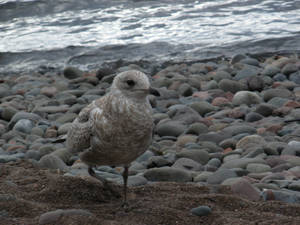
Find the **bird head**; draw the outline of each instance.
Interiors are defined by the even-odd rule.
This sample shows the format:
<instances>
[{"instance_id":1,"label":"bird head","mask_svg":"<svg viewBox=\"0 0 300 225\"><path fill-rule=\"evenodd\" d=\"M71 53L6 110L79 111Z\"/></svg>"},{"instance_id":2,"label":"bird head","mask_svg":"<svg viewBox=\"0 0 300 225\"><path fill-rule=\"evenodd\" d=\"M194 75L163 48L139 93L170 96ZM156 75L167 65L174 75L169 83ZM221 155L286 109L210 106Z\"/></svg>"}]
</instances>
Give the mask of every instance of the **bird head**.
<instances>
[{"instance_id":1,"label":"bird head","mask_svg":"<svg viewBox=\"0 0 300 225\"><path fill-rule=\"evenodd\" d=\"M147 95L152 94L158 96L159 96L159 92L150 86L150 83L148 77L143 73L139 71L135 70L130 70L121 73L117 75L114 79L111 89L111 91L118 91L120 92L127 97L133 97L131 98L141 99L146 98Z\"/></svg>"}]
</instances>

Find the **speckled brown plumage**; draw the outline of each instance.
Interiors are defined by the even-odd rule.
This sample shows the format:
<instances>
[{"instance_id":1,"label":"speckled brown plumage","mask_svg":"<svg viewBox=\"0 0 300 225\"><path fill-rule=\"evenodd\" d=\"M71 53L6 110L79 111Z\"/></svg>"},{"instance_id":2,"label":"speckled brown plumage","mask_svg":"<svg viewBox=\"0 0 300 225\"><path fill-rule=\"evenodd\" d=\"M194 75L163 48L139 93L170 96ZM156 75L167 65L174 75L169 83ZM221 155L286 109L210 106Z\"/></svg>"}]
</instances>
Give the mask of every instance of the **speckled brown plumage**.
<instances>
[{"instance_id":1,"label":"speckled brown plumage","mask_svg":"<svg viewBox=\"0 0 300 225\"><path fill-rule=\"evenodd\" d=\"M122 72L116 76L113 82L110 92L102 98L95 100L81 111L79 115L72 124L67 135L67 146L70 151L79 153L82 161L91 167L98 165L125 166L128 169L129 164L145 151L151 143L153 126L152 111L150 104L147 98L150 88L149 80L146 75L138 71L133 71Z\"/></svg>"}]
</instances>

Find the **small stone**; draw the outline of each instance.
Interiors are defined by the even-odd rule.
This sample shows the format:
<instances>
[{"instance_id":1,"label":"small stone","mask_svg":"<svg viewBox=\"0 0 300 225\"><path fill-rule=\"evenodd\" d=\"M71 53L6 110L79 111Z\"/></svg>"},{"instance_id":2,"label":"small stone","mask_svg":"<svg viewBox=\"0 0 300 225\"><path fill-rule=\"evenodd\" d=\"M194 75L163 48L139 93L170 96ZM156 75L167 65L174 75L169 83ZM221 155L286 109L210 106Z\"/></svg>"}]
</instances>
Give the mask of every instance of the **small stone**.
<instances>
[{"instance_id":1,"label":"small stone","mask_svg":"<svg viewBox=\"0 0 300 225\"><path fill-rule=\"evenodd\" d=\"M262 77L258 76L252 76L248 78L247 79L248 89L251 91L262 91L264 88L264 79Z\"/></svg>"},{"instance_id":2,"label":"small stone","mask_svg":"<svg viewBox=\"0 0 300 225\"><path fill-rule=\"evenodd\" d=\"M12 107L8 107L10 106L6 107L3 107L2 111L1 112L1 118L7 121L10 121L14 115L18 112L18 110Z\"/></svg>"},{"instance_id":3,"label":"small stone","mask_svg":"<svg viewBox=\"0 0 300 225\"><path fill-rule=\"evenodd\" d=\"M262 173L271 171L271 167L269 165L256 163L249 163L246 168L250 173Z\"/></svg>"},{"instance_id":4,"label":"small stone","mask_svg":"<svg viewBox=\"0 0 300 225\"><path fill-rule=\"evenodd\" d=\"M204 171L202 172L194 178L194 182L206 182L208 178L209 177L214 173L209 171L208 171Z\"/></svg>"},{"instance_id":5,"label":"small stone","mask_svg":"<svg viewBox=\"0 0 300 225\"><path fill-rule=\"evenodd\" d=\"M220 89L221 89L226 92L237 93L235 92L241 91L246 89L246 87L240 83L240 82L228 79L222 79L219 83L219 85Z\"/></svg>"},{"instance_id":6,"label":"small stone","mask_svg":"<svg viewBox=\"0 0 300 225\"><path fill-rule=\"evenodd\" d=\"M255 112L251 112L247 114L245 118L245 121L248 122L253 122L258 121L264 118L263 117L261 114Z\"/></svg>"},{"instance_id":7,"label":"small stone","mask_svg":"<svg viewBox=\"0 0 300 225\"><path fill-rule=\"evenodd\" d=\"M39 225L50 224L60 224L59 221L62 216L76 216L74 215L86 216L88 217L93 215L93 214L86 210L78 209L67 209L61 210L63 209L57 209L59 210L51 211L47 212L42 214L39 219Z\"/></svg>"},{"instance_id":8,"label":"small stone","mask_svg":"<svg viewBox=\"0 0 300 225\"><path fill-rule=\"evenodd\" d=\"M190 107L196 111L202 116L206 115L205 114L216 110L216 107L205 101L196 101L198 102L194 102L190 104Z\"/></svg>"},{"instance_id":9,"label":"small stone","mask_svg":"<svg viewBox=\"0 0 300 225\"><path fill-rule=\"evenodd\" d=\"M235 183L231 185L231 189L233 192L234 193L241 196L253 201L258 201L260 198L260 192L254 187L246 180L244 179L240 179L242 180L239 180Z\"/></svg>"},{"instance_id":10,"label":"small stone","mask_svg":"<svg viewBox=\"0 0 300 225\"><path fill-rule=\"evenodd\" d=\"M68 79L75 79L80 77L83 76L83 72L77 68L73 67L66 67L63 72L64 76Z\"/></svg>"},{"instance_id":11,"label":"small stone","mask_svg":"<svg viewBox=\"0 0 300 225\"><path fill-rule=\"evenodd\" d=\"M255 111L257 113L261 114L261 115L266 117L272 115L273 111L277 108L275 107L270 104L264 103L260 103L262 104L257 105Z\"/></svg>"},{"instance_id":12,"label":"small stone","mask_svg":"<svg viewBox=\"0 0 300 225\"><path fill-rule=\"evenodd\" d=\"M160 136L173 136L177 137L178 136L184 132L186 128L186 126L181 123L177 121L166 121L168 122L159 123L156 127L156 133Z\"/></svg>"},{"instance_id":13,"label":"small stone","mask_svg":"<svg viewBox=\"0 0 300 225\"><path fill-rule=\"evenodd\" d=\"M283 67L281 71L282 71L282 73L288 76L289 75L292 73L296 72L298 69L298 68L295 64L289 63L287 64Z\"/></svg>"},{"instance_id":14,"label":"small stone","mask_svg":"<svg viewBox=\"0 0 300 225\"><path fill-rule=\"evenodd\" d=\"M257 76L259 73L259 69L258 67L245 64L244 63L244 67L240 70L239 70L235 76L235 79L238 80L239 80L252 77L253 76Z\"/></svg>"},{"instance_id":15,"label":"small stone","mask_svg":"<svg viewBox=\"0 0 300 225\"><path fill-rule=\"evenodd\" d=\"M30 134L33 127L34 127L34 123L30 120L26 119L21 119L14 125L13 129L20 132Z\"/></svg>"},{"instance_id":16,"label":"small stone","mask_svg":"<svg viewBox=\"0 0 300 225\"><path fill-rule=\"evenodd\" d=\"M271 88L273 89L269 89L263 92L263 97L264 101L268 102L270 100L275 97L288 98L292 96L292 94L289 90L280 88Z\"/></svg>"},{"instance_id":17,"label":"small stone","mask_svg":"<svg viewBox=\"0 0 300 225\"><path fill-rule=\"evenodd\" d=\"M205 165L209 160L209 155L207 151L200 149L184 149L176 155L179 158L188 158L194 160L199 163L203 165Z\"/></svg>"},{"instance_id":18,"label":"small stone","mask_svg":"<svg viewBox=\"0 0 300 225\"><path fill-rule=\"evenodd\" d=\"M68 167L67 166L60 158L54 155L50 154L43 156L39 161L39 165L41 168L58 169L59 169L63 171L67 170Z\"/></svg>"},{"instance_id":19,"label":"small stone","mask_svg":"<svg viewBox=\"0 0 300 225\"><path fill-rule=\"evenodd\" d=\"M220 168L229 168L227 169L240 168L245 169L249 163L255 163L266 164L265 160L264 160L260 158L238 158L240 159L236 159L228 161L223 163Z\"/></svg>"},{"instance_id":20,"label":"small stone","mask_svg":"<svg viewBox=\"0 0 300 225\"><path fill-rule=\"evenodd\" d=\"M144 174L144 176L147 180L152 181L164 181L183 182L188 182L192 180L192 179L191 175L187 172L183 170L173 168L169 167L162 167L160 168L154 168L147 170Z\"/></svg>"},{"instance_id":21,"label":"small stone","mask_svg":"<svg viewBox=\"0 0 300 225\"><path fill-rule=\"evenodd\" d=\"M181 169L181 170L194 171L198 171L202 170L202 165L199 163L191 159L187 158L179 158L172 166L172 168Z\"/></svg>"},{"instance_id":22,"label":"small stone","mask_svg":"<svg viewBox=\"0 0 300 225\"><path fill-rule=\"evenodd\" d=\"M241 140L237 142L236 147L236 148L243 149L247 149L251 147L263 147L267 145L267 142L261 136L257 135L250 135L242 138Z\"/></svg>"},{"instance_id":23,"label":"small stone","mask_svg":"<svg viewBox=\"0 0 300 225\"><path fill-rule=\"evenodd\" d=\"M220 184L227 179L235 177L237 177L237 173L232 170L228 169L218 169L217 171L210 176L208 177L207 182L209 184Z\"/></svg>"},{"instance_id":24,"label":"small stone","mask_svg":"<svg viewBox=\"0 0 300 225\"><path fill-rule=\"evenodd\" d=\"M186 83L182 83L184 84L181 84L178 90L178 92L180 95L185 97L190 96L193 94L193 91L190 85Z\"/></svg>"},{"instance_id":25,"label":"small stone","mask_svg":"<svg viewBox=\"0 0 300 225\"><path fill-rule=\"evenodd\" d=\"M267 65L262 72L263 77L264 76L268 76L273 77L278 73L280 72L280 69L279 68L274 66L275 65Z\"/></svg>"},{"instance_id":26,"label":"small stone","mask_svg":"<svg viewBox=\"0 0 300 225\"><path fill-rule=\"evenodd\" d=\"M51 98L52 97L57 93L57 91L56 87L44 87L40 89L41 94L42 94L46 96Z\"/></svg>"},{"instance_id":27,"label":"small stone","mask_svg":"<svg viewBox=\"0 0 300 225\"><path fill-rule=\"evenodd\" d=\"M190 125L186 132L186 134L191 134L198 135L203 133L207 133L208 131L208 130L207 126L202 123L194 123Z\"/></svg>"},{"instance_id":28,"label":"small stone","mask_svg":"<svg viewBox=\"0 0 300 225\"><path fill-rule=\"evenodd\" d=\"M248 91L238 91L234 96L232 101L234 105L240 105L245 104L249 106L253 104L257 104L263 101L262 100L256 93Z\"/></svg>"},{"instance_id":29,"label":"small stone","mask_svg":"<svg viewBox=\"0 0 300 225\"><path fill-rule=\"evenodd\" d=\"M210 207L206 206L200 206L192 209L191 208L191 212L193 215L200 216L206 216L212 213L210 212L212 211Z\"/></svg>"}]
</instances>

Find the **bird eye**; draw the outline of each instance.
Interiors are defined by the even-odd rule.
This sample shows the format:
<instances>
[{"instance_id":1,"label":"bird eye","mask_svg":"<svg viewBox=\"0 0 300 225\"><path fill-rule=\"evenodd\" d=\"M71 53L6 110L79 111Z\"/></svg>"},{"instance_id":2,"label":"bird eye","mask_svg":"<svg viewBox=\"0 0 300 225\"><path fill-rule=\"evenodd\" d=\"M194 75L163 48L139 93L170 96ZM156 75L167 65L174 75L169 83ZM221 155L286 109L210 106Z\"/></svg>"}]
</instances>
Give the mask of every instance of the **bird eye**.
<instances>
[{"instance_id":1,"label":"bird eye","mask_svg":"<svg viewBox=\"0 0 300 225\"><path fill-rule=\"evenodd\" d=\"M127 80L126 82L130 87L131 85L131 87L135 85L135 81L131 80Z\"/></svg>"}]
</instances>

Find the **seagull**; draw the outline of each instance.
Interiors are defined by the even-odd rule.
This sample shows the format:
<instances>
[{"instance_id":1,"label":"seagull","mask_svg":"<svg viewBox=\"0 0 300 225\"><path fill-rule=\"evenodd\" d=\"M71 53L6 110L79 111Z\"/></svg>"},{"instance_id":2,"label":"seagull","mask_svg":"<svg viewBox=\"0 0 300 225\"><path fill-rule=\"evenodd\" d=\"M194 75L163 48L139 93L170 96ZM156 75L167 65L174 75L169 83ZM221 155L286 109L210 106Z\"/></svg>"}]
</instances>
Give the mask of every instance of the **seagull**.
<instances>
[{"instance_id":1,"label":"seagull","mask_svg":"<svg viewBox=\"0 0 300 225\"><path fill-rule=\"evenodd\" d=\"M130 70L118 74L114 79L110 90L105 96L93 101L88 105L82 109L78 116L73 122L67 134L66 144L69 151L73 153L78 153L81 161L88 165L88 171L90 175L98 179L105 185L108 183L106 179L101 177L96 174L93 168L100 165L119 166L124 167L123 174L123 206L128 205L127 200L127 191L128 169L132 161L145 152L151 143L153 134L154 124L152 116L152 109L148 99L149 94L160 96L159 92L155 89L151 87L148 77L142 72L135 70Z\"/></svg>"}]
</instances>

